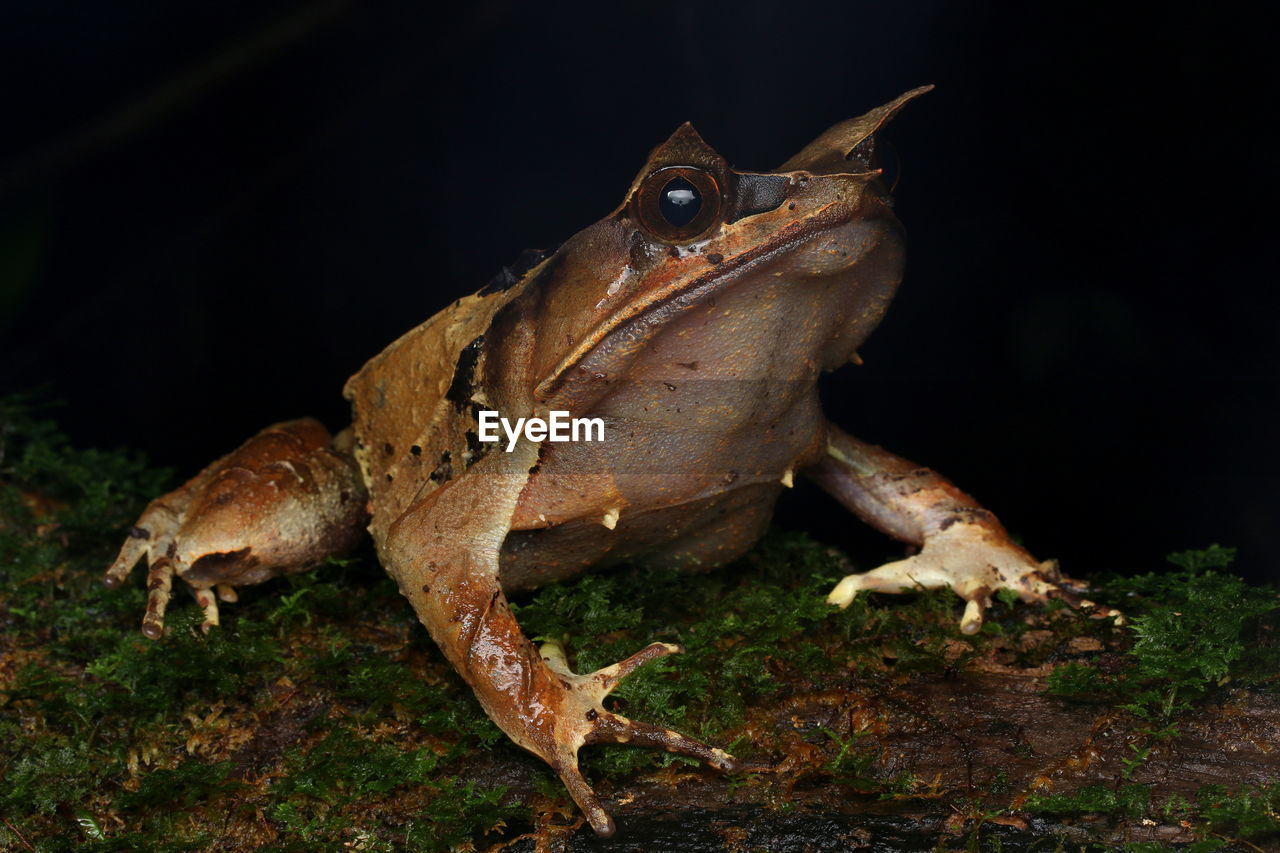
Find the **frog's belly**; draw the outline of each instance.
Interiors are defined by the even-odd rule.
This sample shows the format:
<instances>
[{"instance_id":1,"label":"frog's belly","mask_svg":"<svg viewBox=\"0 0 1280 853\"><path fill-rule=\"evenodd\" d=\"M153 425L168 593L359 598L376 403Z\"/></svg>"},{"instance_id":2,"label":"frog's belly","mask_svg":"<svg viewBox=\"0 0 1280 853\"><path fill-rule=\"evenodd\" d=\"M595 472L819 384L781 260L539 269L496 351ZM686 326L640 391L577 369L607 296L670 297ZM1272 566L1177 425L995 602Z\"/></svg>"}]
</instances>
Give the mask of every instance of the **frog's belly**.
<instances>
[{"instance_id":1,"label":"frog's belly","mask_svg":"<svg viewBox=\"0 0 1280 853\"><path fill-rule=\"evenodd\" d=\"M507 593L531 590L572 577L592 566L628 562L693 570L707 570L727 564L747 551L763 533L770 520L781 487L774 483L759 483L721 492L714 496L687 503L621 515L612 530L597 521L579 520L543 529L513 531L507 537L501 554L500 580Z\"/></svg>"},{"instance_id":2,"label":"frog's belly","mask_svg":"<svg viewBox=\"0 0 1280 853\"><path fill-rule=\"evenodd\" d=\"M579 522L597 524L611 508L618 508L623 517L674 507L696 508L717 495L755 485L776 486L822 456L826 429L814 384L788 381L726 381L712 379L686 382L669 391L663 382L625 387L596 409L604 421L604 441L544 444L539 466L524 489L512 521L512 530L533 530Z\"/></svg>"}]
</instances>

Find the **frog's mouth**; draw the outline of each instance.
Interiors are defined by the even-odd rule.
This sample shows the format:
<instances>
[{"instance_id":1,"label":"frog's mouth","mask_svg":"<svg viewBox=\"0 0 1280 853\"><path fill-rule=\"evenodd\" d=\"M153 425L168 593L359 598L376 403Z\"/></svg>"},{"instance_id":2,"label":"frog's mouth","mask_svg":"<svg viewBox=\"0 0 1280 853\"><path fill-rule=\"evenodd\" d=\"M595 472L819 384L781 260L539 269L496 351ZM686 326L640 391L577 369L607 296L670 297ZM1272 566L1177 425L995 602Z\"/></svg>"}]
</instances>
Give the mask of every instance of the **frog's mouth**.
<instances>
[{"instance_id":1,"label":"frog's mouth","mask_svg":"<svg viewBox=\"0 0 1280 853\"><path fill-rule=\"evenodd\" d=\"M686 313L702 305L721 293L756 275L768 275L771 267L811 248L826 261L829 254L822 248L823 238L843 229L869 229L879 232L847 237L848 242L864 245L869 253L888 232L901 228L890 212L883 218L851 222L847 211L832 206L782 228L768 243L723 260L713 269L680 285L678 289L655 300L633 306L613 316L575 349L535 390L535 400L547 408L574 410L606 392L606 387L590 379L595 376L619 376L653 337ZM815 277L826 278L844 275L857 266L862 255L854 254ZM897 285L900 274L884 285L890 294ZM887 305L887 298L873 300Z\"/></svg>"}]
</instances>

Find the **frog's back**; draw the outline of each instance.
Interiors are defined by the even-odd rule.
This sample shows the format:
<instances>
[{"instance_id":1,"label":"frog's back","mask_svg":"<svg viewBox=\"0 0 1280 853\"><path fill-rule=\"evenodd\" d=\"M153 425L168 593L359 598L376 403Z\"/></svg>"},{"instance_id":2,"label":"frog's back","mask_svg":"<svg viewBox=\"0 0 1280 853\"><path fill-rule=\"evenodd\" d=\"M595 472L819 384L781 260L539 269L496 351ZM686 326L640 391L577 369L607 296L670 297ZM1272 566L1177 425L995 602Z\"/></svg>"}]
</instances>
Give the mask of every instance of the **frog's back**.
<instances>
[{"instance_id":1,"label":"frog's back","mask_svg":"<svg viewBox=\"0 0 1280 853\"><path fill-rule=\"evenodd\" d=\"M353 406L357 458L368 489L372 516L370 529L379 544L389 527L419 494L427 494L464 470L481 450L475 431L475 410L484 402L471 384L486 333L496 313L516 295L513 289L487 294L483 292L464 297L397 339L348 380L343 393Z\"/></svg>"}]
</instances>

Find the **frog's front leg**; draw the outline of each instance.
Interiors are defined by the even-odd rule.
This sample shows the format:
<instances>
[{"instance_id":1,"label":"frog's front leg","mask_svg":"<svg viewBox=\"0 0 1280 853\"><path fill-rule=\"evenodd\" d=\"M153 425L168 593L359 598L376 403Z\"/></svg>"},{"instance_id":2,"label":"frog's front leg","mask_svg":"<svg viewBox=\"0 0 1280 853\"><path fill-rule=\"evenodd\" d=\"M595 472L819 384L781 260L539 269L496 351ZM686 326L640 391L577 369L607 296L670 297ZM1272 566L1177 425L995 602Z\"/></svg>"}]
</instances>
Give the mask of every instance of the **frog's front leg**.
<instances>
[{"instance_id":1,"label":"frog's front leg","mask_svg":"<svg viewBox=\"0 0 1280 853\"><path fill-rule=\"evenodd\" d=\"M583 745L605 742L628 743L693 756L721 770L738 769L738 761L723 751L666 729L628 719L603 708L602 701L626 675L645 663L680 650L677 646L656 642L623 661L589 674L572 673L559 647L548 644L541 653L522 633L499 582L499 556L521 491L538 457L538 444L523 441L512 453L491 452L455 480L416 503L392 525L385 542L383 561L438 645L475 693L488 715L513 741L546 761L558 774L596 833L604 838L614 833L614 823L579 770L577 755Z\"/></svg>"},{"instance_id":2,"label":"frog's front leg","mask_svg":"<svg viewBox=\"0 0 1280 853\"><path fill-rule=\"evenodd\" d=\"M175 576L187 582L204 613L203 630L219 624L218 601L236 601L235 587L308 568L329 555L348 551L364 534L366 494L354 459L345 445L347 433L332 441L327 430L314 419L302 419L269 426L230 454L212 463L181 487L151 502L138 520L104 579L108 586L120 586L143 555L148 559L148 599L141 632L155 640L163 634L164 616Z\"/></svg>"},{"instance_id":3,"label":"frog's front leg","mask_svg":"<svg viewBox=\"0 0 1280 853\"><path fill-rule=\"evenodd\" d=\"M846 576L831 592L827 601L845 608L860 591L898 592L918 588L950 587L967 602L959 627L967 635L978 631L995 590L1012 589L1025 601L1043 601L1056 596L1076 606L1093 607L1092 603L1080 599L1067 585L1079 585L1058 573L1055 560L1039 562L1012 540L994 515L937 473L853 437L829 424L826 456L806 472L841 503L877 529L920 548L920 553L865 573Z\"/></svg>"}]
</instances>

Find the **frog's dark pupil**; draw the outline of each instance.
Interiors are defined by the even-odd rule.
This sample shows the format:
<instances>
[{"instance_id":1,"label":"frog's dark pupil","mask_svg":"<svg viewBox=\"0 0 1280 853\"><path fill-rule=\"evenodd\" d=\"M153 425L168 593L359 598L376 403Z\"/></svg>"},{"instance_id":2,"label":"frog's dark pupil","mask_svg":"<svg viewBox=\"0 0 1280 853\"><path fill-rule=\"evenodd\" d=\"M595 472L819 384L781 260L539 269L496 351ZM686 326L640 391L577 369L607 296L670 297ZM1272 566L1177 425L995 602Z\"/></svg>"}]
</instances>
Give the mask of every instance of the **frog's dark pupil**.
<instances>
[{"instance_id":1,"label":"frog's dark pupil","mask_svg":"<svg viewBox=\"0 0 1280 853\"><path fill-rule=\"evenodd\" d=\"M659 210L668 223L675 227L683 227L693 221L700 211L702 204L701 195L692 183L681 177L675 177L663 187L659 200Z\"/></svg>"}]
</instances>

